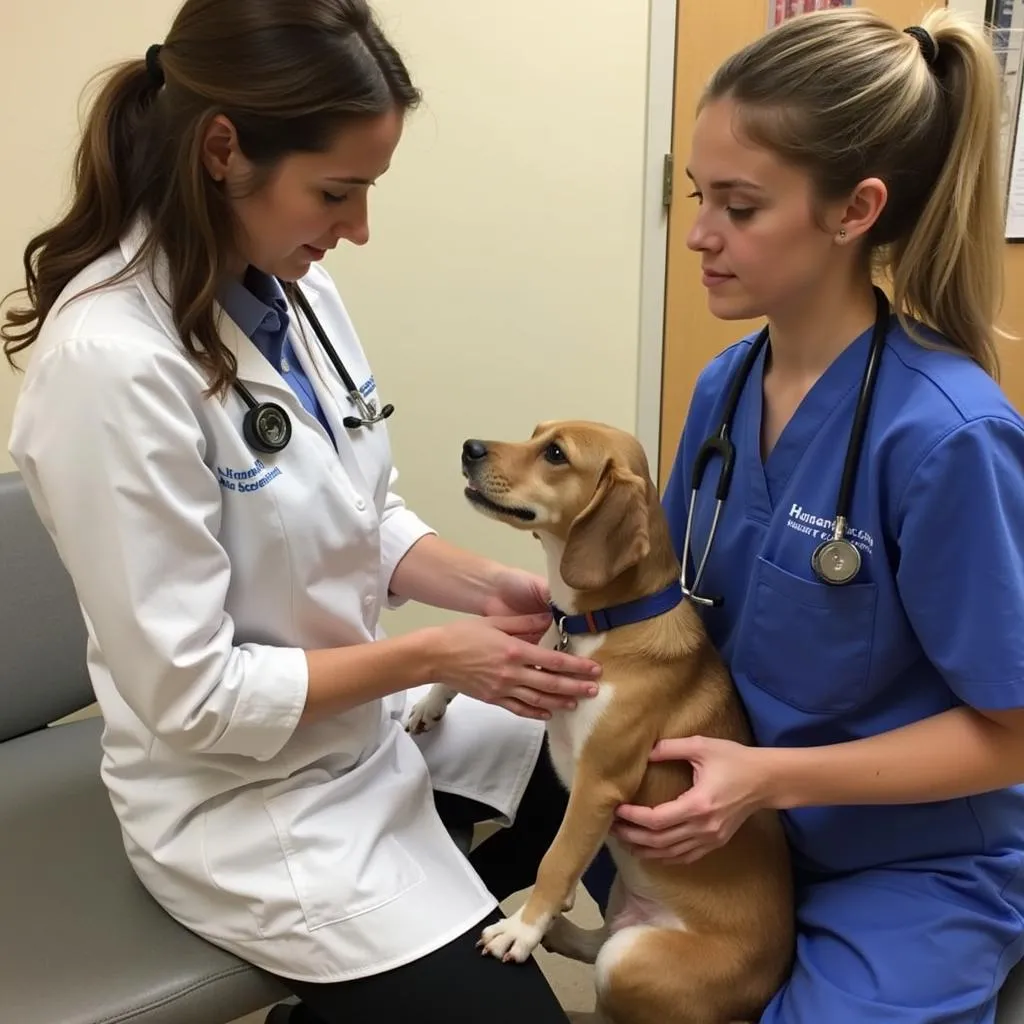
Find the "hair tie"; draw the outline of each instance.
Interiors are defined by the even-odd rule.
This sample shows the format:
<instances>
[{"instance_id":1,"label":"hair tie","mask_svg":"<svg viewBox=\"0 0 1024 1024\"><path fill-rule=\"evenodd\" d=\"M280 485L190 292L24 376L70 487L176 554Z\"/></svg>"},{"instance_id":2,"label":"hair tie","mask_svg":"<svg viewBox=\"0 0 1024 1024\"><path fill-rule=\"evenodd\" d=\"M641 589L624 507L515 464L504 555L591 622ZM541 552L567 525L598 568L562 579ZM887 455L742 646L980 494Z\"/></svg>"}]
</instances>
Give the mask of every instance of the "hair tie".
<instances>
[{"instance_id":1,"label":"hair tie","mask_svg":"<svg viewBox=\"0 0 1024 1024\"><path fill-rule=\"evenodd\" d=\"M938 55L938 47L933 37L927 30L920 26L912 26L902 30L907 34L915 38L919 45L920 51L926 62L930 66L934 65Z\"/></svg>"},{"instance_id":2,"label":"hair tie","mask_svg":"<svg viewBox=\"0 0 1024 1024\"><path fill-rule=\"evenodd\" d=\"M162 48L162 44L152 44L147 50L145 56L146 71L152 84L157 88L163 86L165 79L164 73L160 61L160 53Z\"/></svg>"}]
</instances>

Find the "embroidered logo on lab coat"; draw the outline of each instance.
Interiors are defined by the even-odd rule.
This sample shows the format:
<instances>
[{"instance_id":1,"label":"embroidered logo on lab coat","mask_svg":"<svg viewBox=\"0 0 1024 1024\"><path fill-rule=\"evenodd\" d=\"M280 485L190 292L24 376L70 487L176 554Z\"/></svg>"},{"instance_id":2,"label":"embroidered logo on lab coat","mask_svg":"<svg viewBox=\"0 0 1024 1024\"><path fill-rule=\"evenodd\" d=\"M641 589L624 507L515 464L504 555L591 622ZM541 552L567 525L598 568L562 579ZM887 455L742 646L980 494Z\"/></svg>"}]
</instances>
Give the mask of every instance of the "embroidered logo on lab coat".
<instances>
[{"instance_id":1,"label":"embroidered logo on lab coat","mask_svg":"<svg viewBox=\"0 0 1024 1024\"><path fill-rule=\"evenodd\" d=\"M377 402L369 397L376 389L375 379L372 375L359 386L359 391L363 398L367 400L367 405L373 415L376 415L378 409Z\"/></svg>"},{"instance_id":2,"label":"embroidered logo on lab coat","mask_svg":"<svg viewBox=\"0 0 1024 1024\"><path fill-rule=\"evenodd\" d=\"M794 503L790 508L786 526L817 541L828 539L833 535L835 524L834 518L819 516L805 511L801 505ZM861 551L869 554L873 551L874 539L869 533L848 524L844 535Z\"/></svg>"},{"instance_id":3,"label":"embroidered logo on lab coat","mask_svg":"<svg viewBox=\"0 0 1024 1024\"><path fill-rule=\"evenodd\" d=\"M268 469L261 459L256 459L250 467L243 469L228 467L217 466L216 470L220 486L226 490L244 493L257 492L269 484L275 479L280 476L282 471L278 466Z\"/></svg>"}]
</instances>

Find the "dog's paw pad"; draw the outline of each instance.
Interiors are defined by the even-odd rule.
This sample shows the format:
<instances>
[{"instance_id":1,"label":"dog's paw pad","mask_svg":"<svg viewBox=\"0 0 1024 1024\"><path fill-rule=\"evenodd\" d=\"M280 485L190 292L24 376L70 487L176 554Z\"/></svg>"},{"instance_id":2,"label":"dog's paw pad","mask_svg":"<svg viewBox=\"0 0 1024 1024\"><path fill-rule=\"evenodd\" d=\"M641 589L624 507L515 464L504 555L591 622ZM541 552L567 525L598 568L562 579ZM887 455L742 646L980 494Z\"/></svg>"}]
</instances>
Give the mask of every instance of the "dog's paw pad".
<instances>
[{"instance_id":1,"label":"dog's paw pad","mask_svg":"<svg viewBox=\"0 0 1024 1024\"><path fill-rule=\"evenodd\" d=\"M505 962L515 961L521 963L527 960L542 940L544 933L544 928L524 923L518 913L484 929L477 947L482 947L482 955L491 955Z\"/></svg>"},{"instance_id":2,"label":"dog's paw pad","mask_svg":"<svg viewBox=\"0 0 1024 1024\"><path fill-rule=\"evenodd\" d=\"M414 735L426 732L433 728L444 716L447 709L447 703L438 703L427 698L415 704L406 724L406 731Z\"/></svg>"}]
</instances>

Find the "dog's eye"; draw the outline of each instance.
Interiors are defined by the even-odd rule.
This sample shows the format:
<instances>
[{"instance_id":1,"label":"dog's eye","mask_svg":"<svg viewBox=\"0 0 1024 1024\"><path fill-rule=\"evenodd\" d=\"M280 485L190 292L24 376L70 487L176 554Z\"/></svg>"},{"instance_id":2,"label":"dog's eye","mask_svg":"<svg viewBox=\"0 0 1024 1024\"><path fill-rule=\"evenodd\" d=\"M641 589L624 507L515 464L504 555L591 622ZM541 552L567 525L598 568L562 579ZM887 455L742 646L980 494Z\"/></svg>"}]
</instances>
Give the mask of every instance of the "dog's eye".
<instances>
[{"instance_id":1,"label":"dog's eye","mask_svg":"<svg viewBox=\"0 0 1024 1024\"><path fill-rule=\"evenodd\" d=\"M544 457L549 463L557 465L562 464L566 464L568 460L562 448L557 444L553 442L545 448Z\"/></svg>"}]
</instances>

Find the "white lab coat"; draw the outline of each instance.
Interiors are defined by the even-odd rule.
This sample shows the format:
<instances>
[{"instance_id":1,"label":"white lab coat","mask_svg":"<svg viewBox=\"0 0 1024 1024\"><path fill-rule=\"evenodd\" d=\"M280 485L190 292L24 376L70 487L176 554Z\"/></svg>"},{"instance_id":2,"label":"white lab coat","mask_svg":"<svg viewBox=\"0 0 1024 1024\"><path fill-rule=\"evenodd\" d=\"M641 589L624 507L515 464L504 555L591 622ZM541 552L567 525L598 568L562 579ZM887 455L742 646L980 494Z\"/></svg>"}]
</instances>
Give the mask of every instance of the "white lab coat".
<instances>
[{"instance_id":1,"label":"white lab coat","mask_svg":"<svg viewBox=\"0 0 1024 1024\"><path fill-rule=\"evenodd\" d=\"M292 417L293 439L279 456L253 455L239 431L246 406L233 391L223 400L203 397L207 382L184 353L170 316L165 263L145 272L54 311L33 349L16 409L9 449L77 587L89 632L88 663L105 722L102 770L132 863L144 885L172 916L204 937L262 968L298 979L333 982L379 972L416 959L470 929L496 902L454 846L433 810L430 785L488 802L510 823L542 745L543 726L465 697L455 701L442 725L419 741L406 734L401 721L412 694L369 703L346 713L299 725L308 686L304 650L371 641L382 636L379 619L395 564L428 529L391 489L395 477L385 425L347 431L340 419L352 410L335 372L310 331L295 346L333 429L340 451L249 339L223 314L220 333L236 354L240 376L257 398L281 403ZM301 285L355 381L373 393L372 373L344 307L326 272L314 266ZM71 284L74 293L122 269L142 242L140 226Z\"/></svg>"}]
</instances>

